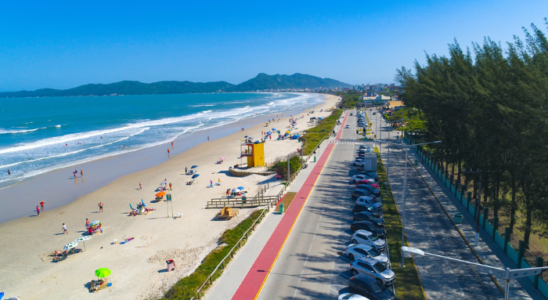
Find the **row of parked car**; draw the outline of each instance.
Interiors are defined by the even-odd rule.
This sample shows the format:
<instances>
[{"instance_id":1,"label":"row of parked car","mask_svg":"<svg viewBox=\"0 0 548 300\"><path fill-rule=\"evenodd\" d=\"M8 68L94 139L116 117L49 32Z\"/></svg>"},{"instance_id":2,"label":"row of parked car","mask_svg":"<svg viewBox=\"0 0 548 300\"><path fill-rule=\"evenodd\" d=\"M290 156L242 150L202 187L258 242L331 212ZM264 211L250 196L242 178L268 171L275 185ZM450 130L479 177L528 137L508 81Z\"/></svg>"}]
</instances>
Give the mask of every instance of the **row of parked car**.
<instances>
[{"instance_id":1,"label":"row of parked car","mask_svg":"<svg viewBox=\"0 0 548 300\"><path fill-rule=\"evenodd\" d=\"M346 249L345 253L350 260L350 272L352 276L349 281L349 293L341 294L338 300L362 300L366 299L373 300L392 300L397 298L390 287L395 282L395 275L391 268L390 262L387 254L387 244L380 192L377 173L364 170L363 166L354 161L353 165L358 166L356 175L352 176L352 183L357 184L351 198L356 201L353 211L353 221L350 226L353 233L351 242ZM370 146L361 145L358 150L358 161L361 154L374 151Z\"/></svg>"}]
</instances>

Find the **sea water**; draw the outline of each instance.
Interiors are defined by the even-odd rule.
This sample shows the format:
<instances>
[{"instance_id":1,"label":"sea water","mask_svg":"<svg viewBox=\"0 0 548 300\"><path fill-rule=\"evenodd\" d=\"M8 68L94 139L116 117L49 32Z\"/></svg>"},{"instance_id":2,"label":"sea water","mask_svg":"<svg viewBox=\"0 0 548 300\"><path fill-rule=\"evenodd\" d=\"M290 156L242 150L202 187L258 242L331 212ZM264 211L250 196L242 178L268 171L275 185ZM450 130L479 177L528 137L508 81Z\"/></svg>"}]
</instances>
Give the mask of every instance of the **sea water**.
<instances>
[{"instance_id":1,"label":"sea water","mask_svg":"<svg viewBox=\"0 0 548 300\"><path fill-rule=\"evenodd\" d=\"M301 107L308 107L323 102L321 95L286 93L229 93L221 94L142 95L136 96L80 97L22 98L0 99L0 188L46 172L110 156L118 155L170 142L177 138L192 134L198 131L222 126L255 116L283 112Z\"/></svg>"}]
</instances>

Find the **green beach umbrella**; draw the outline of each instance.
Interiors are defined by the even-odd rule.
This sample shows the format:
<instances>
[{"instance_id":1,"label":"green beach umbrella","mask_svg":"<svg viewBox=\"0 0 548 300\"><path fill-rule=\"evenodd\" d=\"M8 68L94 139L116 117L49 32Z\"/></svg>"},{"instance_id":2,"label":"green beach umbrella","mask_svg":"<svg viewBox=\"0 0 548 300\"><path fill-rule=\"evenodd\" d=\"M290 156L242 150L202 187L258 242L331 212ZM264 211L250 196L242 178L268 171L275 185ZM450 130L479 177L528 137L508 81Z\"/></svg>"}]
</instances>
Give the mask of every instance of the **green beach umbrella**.
<instances>
[{"instance_id":1,"label":"green beach umbrella","mask_svg":"<svg viewBox=\"0 0 548 300\"><path fill-rule=\"evenodd\" d=\"M100 278L104 278L109 276L111 273L111 271L109 269L105 268L100 268L95 271L95 275Z\"/></svg>"}]
</instances>

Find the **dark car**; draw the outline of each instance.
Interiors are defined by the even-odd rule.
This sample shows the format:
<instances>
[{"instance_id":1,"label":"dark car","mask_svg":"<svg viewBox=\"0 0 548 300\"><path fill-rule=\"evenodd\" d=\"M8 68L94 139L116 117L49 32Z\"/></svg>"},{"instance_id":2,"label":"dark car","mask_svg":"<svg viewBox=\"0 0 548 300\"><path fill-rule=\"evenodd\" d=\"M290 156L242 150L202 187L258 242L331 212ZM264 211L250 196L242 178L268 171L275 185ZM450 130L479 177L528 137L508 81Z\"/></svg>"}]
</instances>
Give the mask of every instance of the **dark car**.
<instances>
[{"instance_id":1,"label":"dark car","mask_svg":"<svg viewBox=\"0 0 548 300\"><path fill-rule=\"evenodd\" d=\"M366 212L358 212L353 215L353 220L356 221L367 221L371 222L379 227L384 228L384 221L380 218L375 217L373 214Z\"/></svg>"},{"instance_id":2,"label":"dark car","mask_svg":"<svg viewBox=\"0 0 548 300\"><path fill-rule=\"evenodd\" d=\"M374 278L361 274L359 274L354 276L350 279L348 284L350 292L358 294L368 298L372 300L394 300L397 298L392 291L382 284L378 282Z\"/></svg>"},{"instance_id":3,"label":"dark car","mask_svg":"<svg viewBox=\"0 0 548 300\"><path fill-rule=\"evenodd\" d=\"M382 210L380 209L376 209L375 207L368 205L364 205L356 204L353 209L353 213L367 212L378 218L382 216Z\"/></svg>"},{"instance_id":4,"label":"dark car","mask_svg":"<svg viewBox=\"0 0 548 300\"><path fill-rule=\"evenodd\" d=\"M355 200L360 197L363 196L367 196L372 195L372 193L366 190L362 189L358 189L358 190L353 191L352 196L351 196L353 200Z\"/></svg>"},{"instance_id":5,"label":"dark car","mask_svg":"<svg viewBox=\"0 0 548 300\"><path fill-rule=\"evenodd\" d=\"M372 222L368 221L357 221L352 223L351 224L351 230L354 232L361 229L369 231L374 233L379 237L383 239L385 239L386 235L384 229L376 225Z\"/></svg>"},{"instance_id":6,"label":"dark car","mask_svg":"<svg viewBox=\"0 0 548 300\"><path fill-rule=\"evenodd\" d=\"M364 172L363 167L359 167L357 170L358 175L364 175L368 176L368 177L373 179L378 182L379 180L379 179L378 175L374 174L372 174L374 173L369 171L365 171Z\"/></svg>"},{"instance_id":7,"label":"dark car","mask_svg":"<svg viewBox=\"0 0 548 300\"><path fill-rule=\"evenodd\" d=\"M381 196L380 195L380 189L374 188L373 186L365 184L359 184L358 186L357 184L356 190L365 190L371 193L377 197Z\"/></svg>"},{"instance_id":8,"label":"dark car","mask_svg":"<svg viewBox=\"0 0 548 300\"><path fill-rule=\"evenodd\" d=\"M353 113L350 113L349 116L353 116Z\"/></svg>"}]
</instances>

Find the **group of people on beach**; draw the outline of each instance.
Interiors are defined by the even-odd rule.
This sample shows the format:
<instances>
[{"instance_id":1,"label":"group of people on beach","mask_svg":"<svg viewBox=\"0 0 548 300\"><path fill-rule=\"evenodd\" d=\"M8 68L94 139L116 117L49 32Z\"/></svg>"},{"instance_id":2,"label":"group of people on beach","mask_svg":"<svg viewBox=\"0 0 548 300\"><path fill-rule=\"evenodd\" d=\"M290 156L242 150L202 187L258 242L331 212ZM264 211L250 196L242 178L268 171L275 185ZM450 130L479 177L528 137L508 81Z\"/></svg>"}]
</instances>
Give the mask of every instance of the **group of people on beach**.
<instances>
[{"instance_id":1,"label":"group of people on beach","mask_svg":"<svg viewBox=\"0 0 548 300\"><path fill-rule=\"evenodd\" d=\"M43 199L40 203L40 206L36 206L37 216L40 216L40 212L44 210L44 206L45 202Z\"/></svg>"},{"instance_id":2,"label":"group of people on beach","mask_svg":"<svg viewBox=\"0 0 548 300\"><path fill-rule=\"evenodd\" d=\"M75 168L75 172L74 170L73 174L74 177L76 180L78 172ZM83 170L80 170L81 177L83 178L84 174Z\"/></svg>"}]
</instances>

